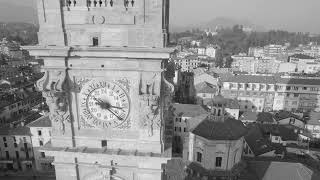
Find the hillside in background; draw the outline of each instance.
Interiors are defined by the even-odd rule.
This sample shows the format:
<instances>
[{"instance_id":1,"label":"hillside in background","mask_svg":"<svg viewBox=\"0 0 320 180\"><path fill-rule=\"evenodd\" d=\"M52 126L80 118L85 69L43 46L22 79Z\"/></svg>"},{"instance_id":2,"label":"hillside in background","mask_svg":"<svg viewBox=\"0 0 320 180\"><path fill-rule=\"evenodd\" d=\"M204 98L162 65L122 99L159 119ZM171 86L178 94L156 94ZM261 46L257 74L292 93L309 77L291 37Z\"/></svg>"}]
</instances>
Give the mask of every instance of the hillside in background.
<instances>
[{"instance_id":1,"label":"hillside in background","mask_svg":"<svg viewBox=\"0 0 320 180\"><path fill-rule=\"evenodd\" d=\"M37 22L37 15L36 11L33 7L25 5L21 5L17 3L9 3L1 2L0 11L0 22L22 22L36 24ZM30 0L30 4L32 0Z\"/></svg>"},{"instance_id":2,"label":"hillside in background","mask_svg":"<svg viewBox=\"0 0 320 180\"><path fill-rule=\"evenodd\" d=\"M195 23L196 24L181 26L177 25L173 22L171 22L171 31L174 32L183 32L188 30L197 29L197 28L202 30L207 29L215 30L216 27L229 28L230 28L236 25L242 25L246 27L249 27L256 31L265 31L267 30L263 27L258 25L256 25L247 20L240 20L231 18L223 17L218 17L211 20L211 21Z\"/></svg>"},{"instance_id":3,"label":"hillside in background","mask_svg":"<svg viewBox=\"0 0 320 180\"><path fill-rule=\"evenodd\" d=\"M37 44L38 40L37 41L37 36L38 26L33 24L27 23L14 22L8 23L0 22L0 40L2 40L2 38L5 38L10 41L14 41L18 42L22 45L26 45Z\"/></svg>"}]
</instances>

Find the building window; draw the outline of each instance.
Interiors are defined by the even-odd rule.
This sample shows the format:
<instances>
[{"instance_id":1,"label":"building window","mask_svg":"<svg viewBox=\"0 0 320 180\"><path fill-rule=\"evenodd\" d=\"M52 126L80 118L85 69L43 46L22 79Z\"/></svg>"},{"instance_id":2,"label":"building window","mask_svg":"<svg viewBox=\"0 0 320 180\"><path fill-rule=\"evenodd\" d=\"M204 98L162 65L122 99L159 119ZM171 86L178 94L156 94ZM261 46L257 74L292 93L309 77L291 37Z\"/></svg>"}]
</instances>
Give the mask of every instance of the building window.
<instances>
[{"instance_id":1,"label":"building window","mask_svg":"<svg viewBox=\"0 0 320 180\"><path fill-rule=\"evenodd\" d=\"M107 147L107 140L102 140L101 143L102 148L103 147Z\"/></svg>"},{"instance_id":2,"label":"building window","mask_svg":"<svg viewBox=\"0 0 320 180\"><path fill-rule=\"evenodd\" d=\"M181 127L178 128L179 132L181 132Z\"/></svg>"},{"instance_id":3,"label":"building window","mask_svg":"<svg viewBox=\"0 0 320 180\"><path fill-rule=\"evenodd\" d=\"M92 41L93 46L98 46L99 44L99 38L98 37L94 37L93 36Z\"/></svg>"},{"instance_id":4,"label":"building window","mask_svg":"<svg viewBox=\"0 0 320 180\"><path fill-rule=\"evenodd\" d=\"M17 143L14 143L14 147L17 148Z\"/></svg>"},{"instance_id":5,"label":"building window","mask_svg":"<svg viewBox=\"0 0 320 180\"><path fill-rule=\"evenodd\" d=\"M174 131L177 131L177 127L176 126Z\"/></svg>"},{"instance_id":6,"label":"building window","mask_svg":"<svg viewBox=\"0 0 320 180\"><path fill-rule=\"evenodd\" d=\"M222 163L222 157L216 157L216 167L221 167Z\"/></svg>"},{"instance_id":7,"label":"building window","mask_svg":"<svg viewBox=\"0 0 320 180\"><path fill-rule=\"evenodd\" d=\"M40 146L43 146L43 141L40 140L39 143Z\"/></svg>"},{"instance_id":8,"label":"building window","mask_svg":"<svg viewBox=\"0 0 320 180\"><path fill-rule=\"evenodd\" d=\"M26 142L26 137L23 137L23 141Z\"/></svg>"},{"instance_id":9,"label":"building window","mask_svg":"<svg viewBox=\"0 0 320 180\"><path fill-rule=\"evenodd\" d=\"M3 141L6 141L6 137L3 137Z\"/></svg>"},{"instance_id":10,"label":"building window","mask_svg":"<svg viewBox=\"0 0 320 180\"><path fill-rule=\"evenodd\" d=\"M16 142L16 137L13 137L14 142Z\"/></svg>"},{"instance_id":11,"label":"building window","mask_svg":"<svg viewBox=\"0 0 320 180\"><path fill-rule=\"evenodd\" d=\"M42 134L41 130L38 130L38 136L42 136Z\"/></svg>"},{"instance_id":12,"label":"building window","mask_svg":"<svg viewBox=\"0 0 320 180\"><path fill-rule=\"evenodd\" d=\"M28 169L32 169L32 164L28 164L30 163L26 164L26 168Z\"/></svg>"},{"instance_id":13,"label":"building window","mask_svg":"<svg viewBox=\"0 0 320 180\"><path fill-rule=\"evenodd\" d=\"M8 147L7 143L4 143L4 147Z\"/></svg>"},{"instance_id":14,"label":"building window","mask_svg":"<svg viewBox=\"0 0 320 180\"><path fill-rule=\"evenodd\" d=\"M277 141L280 139L276 136L275 139Z\"/></svg>"},{"instance_id":15,"label":"building window","mask_svg":"<svg viewBox=\"0 0 320 180\"><path fill-rule=\"evenodd\" d=\"M6 159L9 159L10 158L9 153L9 151L5 151L6 155Z\"/></svg>"},{"instance_id":16,"label":"building window","mask_svg":"<svg viewBox=\"0 0 320 180\"><path fill-rule=\"evenodd\" d=\"M19 159L20 158L19 153L18 151L15 151L16 155L16 158Z\"/></svg>"},{"instance_id":17,"label":"building window","mask_svg":"<svg viewBox=\"0 0 320 180\"><path fill-rule=\"evenodd\" d=\"M202 153L198 152L197 153L197 161L201 163L202 161Z\"/></svg>"},{"instance_id":18,"label":"building window","mask_svg":"<svg viewBox=\"0 0 320 180\"><path fill-rule=\"evenodd\" d=\"M295 93L294 96L295 97L299 97L299 94Z\"/></svg>"},{"instance_id":19,"label":"building window","mask_svg":"<svg viewBox=\"0 0 320 180\"><path fill-rule=\"evenodd\" d=\"M315 88L313 87L309 89L312 91L318 91L318 88Z\"/></svg>"},{"instance_id":20,"label":"building window","mask_svg":"<svg viewBox=\"0 0 320 180\"><path fill-rule=\"evenodd\" d=\"M303 90L307 90L307 87L303 87Z\"/></svg>"},{"instance_id":21,"label":"building window","mask_svg":"<svg viewBox=\"0 0 320 180\"><path fill-rule=\"evenodd\" d=\"M41 157L44 158L45 158L45 152L41 152Z\"/></svg>"},{"instance_id":22,"label":"building window","mask_svg":"<svg viewBox=\"0 0 320 180\"><path fill-rule=\"evenodd\" d=\"M184 132L187 132L187 130L188 129L184 128Z\"/></svg>"}]
</instances>

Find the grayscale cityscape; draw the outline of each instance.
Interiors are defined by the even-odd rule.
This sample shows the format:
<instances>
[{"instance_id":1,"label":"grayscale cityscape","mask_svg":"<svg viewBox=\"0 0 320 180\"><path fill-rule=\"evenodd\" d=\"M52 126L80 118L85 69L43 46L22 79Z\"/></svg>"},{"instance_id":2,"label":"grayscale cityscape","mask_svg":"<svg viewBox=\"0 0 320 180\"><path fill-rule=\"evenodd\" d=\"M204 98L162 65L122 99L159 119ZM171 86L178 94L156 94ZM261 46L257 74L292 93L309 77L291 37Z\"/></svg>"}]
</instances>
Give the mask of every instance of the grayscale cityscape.
<instances>
[{"instance_id":1,"label":"grayscale cityscape","mask_svg":"<svg viewBox=\"0 0 320 180\"><path fill-rule=\"evenodd\" d=\"M0 180L320 180L320 20L320 0L299 1L294 0L150 0L0 0Z\"/></svg>"}]
</instances>

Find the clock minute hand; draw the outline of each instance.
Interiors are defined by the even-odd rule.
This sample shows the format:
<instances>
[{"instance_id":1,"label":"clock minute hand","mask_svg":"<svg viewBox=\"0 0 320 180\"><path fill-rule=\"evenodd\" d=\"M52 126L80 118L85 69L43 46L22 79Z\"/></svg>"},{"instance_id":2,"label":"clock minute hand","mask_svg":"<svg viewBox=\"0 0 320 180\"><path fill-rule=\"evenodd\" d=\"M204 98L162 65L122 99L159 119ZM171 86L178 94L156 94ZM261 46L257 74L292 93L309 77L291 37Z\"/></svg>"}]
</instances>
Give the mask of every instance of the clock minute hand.
<instances>
[{"instance_id":1,"label":"clock minute hand","mask_svg":"<svg viewBox=\"0 0 320 180\"><path fill-rule=\"evenodd\" d=\"M123 107L119 107L110 105L111 108L122 109L123 109Z\"/></svg>"},{"instance_id":2,"label":"clock minute hand","mask_svg":"<svg viewBox=\"0 0 320 180\"><path fill-rule=\"evenodd\" d=\"M117 117L119 120L124 120L120 117L115 113L111 110L109 109L108 109L107 110Z\"/></svg>"}]
</instances>

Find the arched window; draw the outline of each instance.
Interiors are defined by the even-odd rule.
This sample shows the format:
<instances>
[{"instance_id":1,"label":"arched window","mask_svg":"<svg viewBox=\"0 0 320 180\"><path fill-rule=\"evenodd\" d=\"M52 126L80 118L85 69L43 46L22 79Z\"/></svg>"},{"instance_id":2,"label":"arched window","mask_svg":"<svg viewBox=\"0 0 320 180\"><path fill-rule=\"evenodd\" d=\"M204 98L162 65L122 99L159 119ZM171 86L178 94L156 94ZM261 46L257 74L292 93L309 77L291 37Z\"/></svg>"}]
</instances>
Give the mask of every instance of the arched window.
<instances>
[{"instance_id":1,"label":"arched window","mask_svg":"<svg viewBox=\"0 0 320 180\"><path fill-rule=\"evenodd\" d=\"M213 115L216 115L216 110L217 109L213 108Z\"/></svg>"},{"instance_id":2,"label":"arched window","mask_svg":"<svg viewBox=\"0 0 320 180\"><path fill-rule=\"evenodd\" d=\"M221 109L219 109L218 112L218 116L221 116Z\"/></svg>"}]
</instances>

